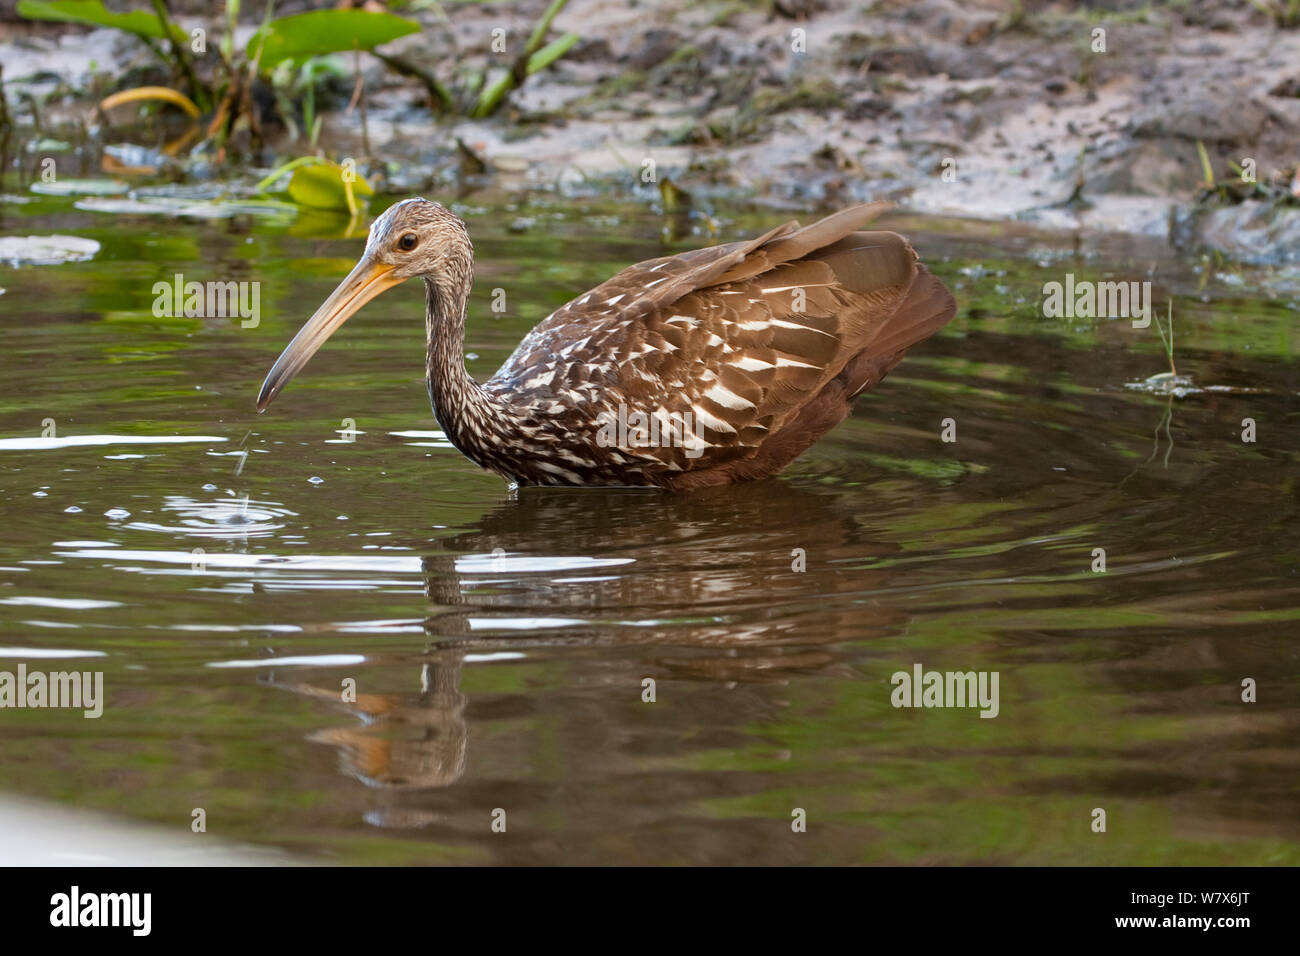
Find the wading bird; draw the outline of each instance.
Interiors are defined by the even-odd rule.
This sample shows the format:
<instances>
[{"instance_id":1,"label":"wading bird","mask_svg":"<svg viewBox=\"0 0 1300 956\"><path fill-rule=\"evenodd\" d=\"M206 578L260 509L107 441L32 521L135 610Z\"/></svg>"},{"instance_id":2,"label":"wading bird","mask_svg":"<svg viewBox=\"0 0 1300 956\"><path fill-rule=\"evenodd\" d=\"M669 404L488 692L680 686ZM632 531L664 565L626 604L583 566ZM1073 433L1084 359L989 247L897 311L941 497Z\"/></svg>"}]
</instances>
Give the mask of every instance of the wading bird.
<instances>
[{"instance_id":1,"label":"wading bird","mask_svg":"<svg viewBox=\"0 0 1300 956\"><path fill-rule=\"evenodd\" d=\"M497 373L481 385L464 368L464 332L473 268L473 249L464 222L440 204L417 198L400 201L374 221L361 260L293 339L270 370L256 402L262 412L332 333L372 298L410 278L422 277L426 286L427 384L435 415L451 444L476 463L520 485L652 485L680 491L766 477L781 470L848 414L855 396L877 384L911 348L952 319L956 303L942 282L926 270L904 236L885 231L855 231L888 205L879 202L846 209L803 228L789 221L752 240L728 243L634 264L555 311L531 331Z\"/></svg>"}]
</instances>

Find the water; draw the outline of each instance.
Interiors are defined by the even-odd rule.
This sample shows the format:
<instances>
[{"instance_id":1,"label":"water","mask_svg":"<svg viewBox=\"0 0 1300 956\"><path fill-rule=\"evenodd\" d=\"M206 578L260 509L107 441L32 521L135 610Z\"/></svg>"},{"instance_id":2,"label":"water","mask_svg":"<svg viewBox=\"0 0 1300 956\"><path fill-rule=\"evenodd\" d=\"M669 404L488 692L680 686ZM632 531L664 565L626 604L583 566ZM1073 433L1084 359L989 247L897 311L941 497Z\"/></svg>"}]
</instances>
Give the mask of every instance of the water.
<instances>
[{"instance_id":1,"label":"water","mask_svg":"<svg viewBox=\"0 0 1300 956\"><path fill-rule=\"evenodd\" d=\"M1298 299L1294 278L1172 258L1158 245L1035 238L1013 228L895 219L959 296L959 316L779 479L681 498L641 491L509 490L448 446L426 406L420 284L407 283L355 316L262 417L252 411L260 380L284 344L350 267L362 244L334 221L107 214L56 195L3 206L3 235L65 233L101 243L91 260L0 270L0 669L102 669L107 703L100 720L56 710L0 710L0 789L189 831L193 808L204 808L211 837L276 847L311 861L358 863L1300 863L1297 503ZM698 236L664 244L661 220L643 208L584 201L519 208L491 198L465 207L479 260L467 345L474 375L486 378L537 320L627 263L710 241ZM1041 284L1064 277L1143 278L1154 269L1158 304L1174 293L1177 370L1196 387L1179 397L1133 386L1169 369L1158 336L1123 321L1043 318ZM891 674L923 668L999 673L999 712L891 707ZM261 320L154 317L152 285L185 278L261 281ZM781 219L772 213L721 217L724 239L752 233ZM1242 679L1257 681L1257 703L1242 703ZM1107 811L1107 833L1091 831L1094 807ZM493 288L506 289L507 312L491 311ZM1256 421L1256 442L1242 442L1243 418ZM807 832L791 832L795 809L806 812ZM957 441L939 440L950 417Z\"/></svg>"}]
</instances>

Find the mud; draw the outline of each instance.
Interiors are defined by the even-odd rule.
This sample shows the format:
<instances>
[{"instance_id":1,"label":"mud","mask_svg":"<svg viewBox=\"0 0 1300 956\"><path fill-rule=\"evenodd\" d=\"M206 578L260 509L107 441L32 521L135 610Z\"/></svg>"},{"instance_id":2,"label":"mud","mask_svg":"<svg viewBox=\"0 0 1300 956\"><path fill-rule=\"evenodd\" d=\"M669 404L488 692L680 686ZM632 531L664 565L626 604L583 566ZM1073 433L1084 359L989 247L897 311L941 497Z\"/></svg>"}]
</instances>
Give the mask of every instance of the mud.
<instances>
[{"instance_id":1,"label":"mud","mask_svg":"<svg viewBox=\"0 0 1300 956\"><path fill-rule=\"evenodd\" d=\"M486 163L486 177L509 189L624 190L657 200L657 185L645 182L648 164L699 199L723 195L790 207L831 206L888 197L918 212L990 220L1018 219L1047 229L1137 233L1259 264L1300 264L1300 30L1282 28L1248 3L1014 3L1009 0L890 2L795 0L764 4L571 0L553 29L579 33L582 41L552 68L530 78L494 118L434 118L422 85L363 55L369 148L395 191L436 188L464 178L467 148ZM90 99L158 72L143 46L106 30L0 23L0 45L12 112L21 124L31 108L15 91L40 104L45 125L85 118ZM516 3L449 6L449 22L428 11L413 13L426 28L383 49L446 80L489 59L492 28L503 26L518 43L546 4L541 0ZM327 108L322 147L341 156L363 153L360 110L346 110L346 83ZM1207 189L1197 143L1212 164L1218 190ZM1256 183L1244 182L1231 164L1253 167ZM286 154L307 149L284 138L275 145Z\"/></svg>"}]
</instances>

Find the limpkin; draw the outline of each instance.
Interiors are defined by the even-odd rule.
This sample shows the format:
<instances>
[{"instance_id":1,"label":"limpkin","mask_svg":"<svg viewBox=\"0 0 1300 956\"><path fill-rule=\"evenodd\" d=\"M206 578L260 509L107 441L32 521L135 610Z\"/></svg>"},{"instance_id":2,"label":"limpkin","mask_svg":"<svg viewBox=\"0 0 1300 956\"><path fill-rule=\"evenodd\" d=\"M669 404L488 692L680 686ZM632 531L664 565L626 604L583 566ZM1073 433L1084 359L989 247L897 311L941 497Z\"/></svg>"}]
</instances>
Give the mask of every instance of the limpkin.
<instances>
[{"instance_id":1,"label":"limpkin","mask_svg":"<svg viewBox=\"0 0 1300 956\"><path fill-rule=\"evenodd\" d=\"M644 485L682 491L769 476L781 470L848 414L854 397L881 381L912 347L948 323L956 303L942 282L925 269L905 237L889 231L856 231L889 204L875 203L848 208L801 229L793 220L750 240L727 243L634 264L555 311L532 330L496 374L480 385L464 368L464 331L474 261L466 224L440 204L417 198L398 202L374 221L360 262L304 325L270 370L256 402L262 412L332 333L372 298L409 278L422 277L426 286L427 382L434 413L449 441L472 461L520 485Z\"/></svg>"}]
</instances>

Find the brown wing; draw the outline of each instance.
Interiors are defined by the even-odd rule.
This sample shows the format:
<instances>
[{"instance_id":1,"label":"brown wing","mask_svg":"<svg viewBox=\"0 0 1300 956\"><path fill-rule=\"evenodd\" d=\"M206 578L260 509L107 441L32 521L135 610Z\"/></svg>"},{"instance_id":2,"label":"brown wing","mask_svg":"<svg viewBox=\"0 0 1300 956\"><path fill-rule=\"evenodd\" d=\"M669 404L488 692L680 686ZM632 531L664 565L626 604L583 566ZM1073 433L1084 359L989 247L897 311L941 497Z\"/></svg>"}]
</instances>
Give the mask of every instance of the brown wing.
<instances>
[{"instance_id":1,"label":"brown wing","mask_svg":"<svg viewBox=\"0 0 1300 956\"><path fill-rule=\"evenodd\" d=\"M953 316L952 300L939 282L926 274L905 238L890 232L851 232L886 204L873 204L843 211L801 230L790 222L757 239L644 262L630 268L555 313L533 331L487 386L526 403L589 447L596 443L595 429L615 416L628 424L613 459L621 466L636 460L666 483L687 474L768 460L776 447L794 446L780 435L833 383L842 408L786 458L779 467L847 413L847 398L878 381L909 346L929 335ZM924 309L915 301L921 276L943 294L927 296Z\"/></svg>"},{"instance_id":2,"label":"brown wing","mask_svg":"<svg viewBox=\"0 0 1300 956\"><path fill-rule=\"evenodd\" d=\"M639 262L624 269L600 285L559 308L531 330L490 381L490 384L528 389L523 383L540 371L550 370L554 356L564 352L574 357L600 359L596 346L635 345L636 330L631 323L696 289L712 283L727 270L741 264L764 244L797 231L797 222L788 222L753 240L729 243Z\"/></svg>"}]
</instances>

